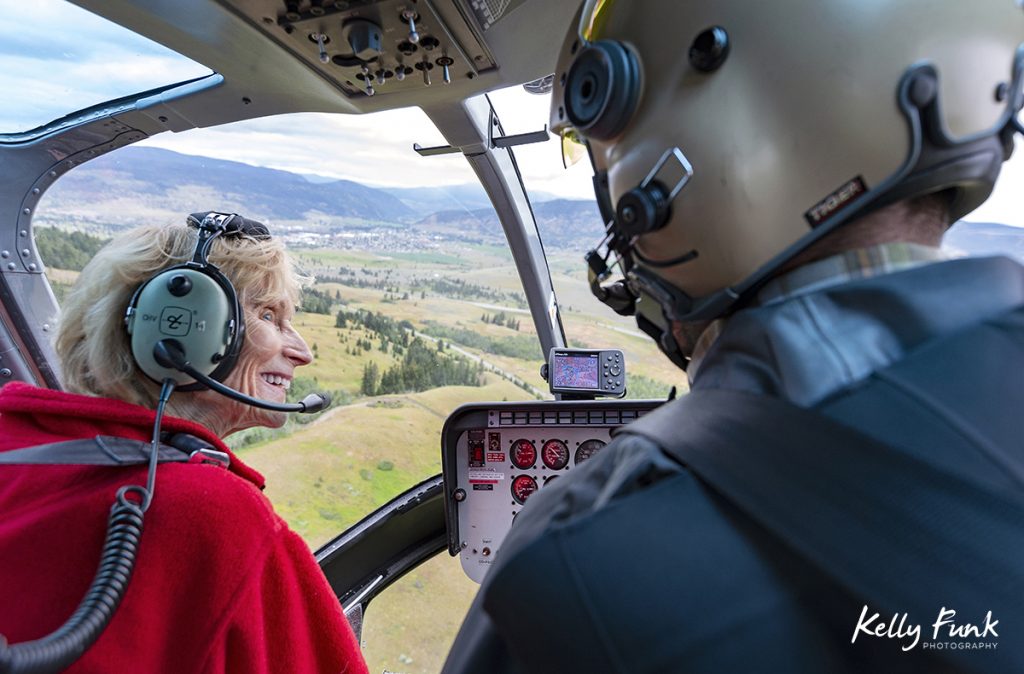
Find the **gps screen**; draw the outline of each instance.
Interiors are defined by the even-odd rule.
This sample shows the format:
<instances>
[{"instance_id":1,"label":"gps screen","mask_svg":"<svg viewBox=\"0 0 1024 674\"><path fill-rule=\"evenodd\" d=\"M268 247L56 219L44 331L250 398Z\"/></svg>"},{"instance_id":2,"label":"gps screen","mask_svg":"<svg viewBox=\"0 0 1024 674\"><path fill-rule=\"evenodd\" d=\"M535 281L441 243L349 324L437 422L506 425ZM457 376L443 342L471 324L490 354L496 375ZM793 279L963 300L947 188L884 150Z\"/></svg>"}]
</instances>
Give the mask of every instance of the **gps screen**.
<instances>
[{"instance_id":1,"label":"gps screen","mask_svg":"<svg viewBox=\"0 0 1024 674\"><path fill-rule=\"evenodd\" d=\"M555 354L553 361L552 385L557 388L600 389L599 378L599 369L600 361L599 354L579 355L565 355Z\"/></svg>"}]
</instances>

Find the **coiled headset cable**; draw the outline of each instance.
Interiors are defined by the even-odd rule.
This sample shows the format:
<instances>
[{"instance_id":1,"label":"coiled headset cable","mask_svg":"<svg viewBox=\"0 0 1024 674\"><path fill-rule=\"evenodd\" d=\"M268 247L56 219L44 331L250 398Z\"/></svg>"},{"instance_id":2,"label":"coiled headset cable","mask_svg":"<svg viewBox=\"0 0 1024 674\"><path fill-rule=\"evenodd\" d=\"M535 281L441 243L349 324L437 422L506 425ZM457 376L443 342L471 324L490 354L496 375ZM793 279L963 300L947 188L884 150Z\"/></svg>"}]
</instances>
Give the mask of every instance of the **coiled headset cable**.
<instances>
[{"instance_id":1,"label":"coiled headset cable","mask_svg":"<svg viewBox=\"0 0 1024 674\"><path fill-rule=\"evenodd\" d=\"M156 412L146 486L128 485L120 488L110 512L99 568L83 600L69 619L53 633L34 641L11 645L0 634L0 674L50 674L64 670L77 660L96 640L109 623L122 600L133 572L145 514L153 501L162 419L167 402L175 387L175 381L168 378L163 381Z\"/></svg>"}]
</instances>

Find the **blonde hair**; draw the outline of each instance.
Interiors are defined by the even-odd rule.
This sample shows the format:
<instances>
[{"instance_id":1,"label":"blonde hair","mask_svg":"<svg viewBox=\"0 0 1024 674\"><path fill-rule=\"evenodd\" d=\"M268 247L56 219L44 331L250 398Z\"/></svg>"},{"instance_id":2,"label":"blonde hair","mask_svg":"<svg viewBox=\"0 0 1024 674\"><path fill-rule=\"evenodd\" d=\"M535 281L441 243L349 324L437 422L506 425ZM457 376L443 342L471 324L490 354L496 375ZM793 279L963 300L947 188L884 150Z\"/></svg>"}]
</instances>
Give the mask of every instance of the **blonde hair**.
<instances>
[{"instance_id":1,"label":"blonde hair","mask_svg":"<svg viewBox=\"0 0 1024 674\"><path fill-rule=\"evenodd\" d=\"M133 358L124 320L125 311L136 289L162 270L190 259L196 244L197 230L186 225L158 226L149 225L138 227L117 236L94 256L85 267L63 303L55 343L65 389L72 392L118 399L149 407L155 406L160 387L139 370ZM257 239L249 236L221 236L213 241L208 260L220 269L234 285L241 305L273 305L285 298L298 305L303 278L297 275L282 243L274 238ZM178 416L193 416L188 395L172 398L169 412ZM255 318L246 314L246 324Z\"/></svg>"}]
</instances>

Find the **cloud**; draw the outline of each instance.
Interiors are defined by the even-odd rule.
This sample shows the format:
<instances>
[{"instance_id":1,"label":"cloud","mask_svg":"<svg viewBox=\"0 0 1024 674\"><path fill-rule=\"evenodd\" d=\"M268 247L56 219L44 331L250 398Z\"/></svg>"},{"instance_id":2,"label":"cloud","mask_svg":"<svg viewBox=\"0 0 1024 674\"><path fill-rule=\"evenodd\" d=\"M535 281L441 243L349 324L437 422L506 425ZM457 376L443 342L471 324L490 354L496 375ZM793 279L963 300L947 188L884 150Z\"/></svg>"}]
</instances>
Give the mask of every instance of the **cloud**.
<instances>
[{"instance_id":1,"label":"cloud","mask_svg":"<svg viewBox=\"0 0 1024 674\"><path fill-rule=\"evenodd\" d=\"M87 107L134 93L208 74L210 70L164 47L63 0L35 0L31 2L0 0L0 88L5 94L0 101L0 132L26 131Z\"/></svg>"},{"instance_id":2,"label":"cloud","mask_svg":"<svg viewBox=\"0 0 1024 674\"><path fill-rule=\"evenodd\" d=\"M416 107L364 115L302 113L252 120L206 129L196 129L174 134L160 134L140 143L188 154L208 156L301 173L310 173L374 185L394 187L440 186L477 182L477 178L461 154L421 157L413 149L414 142L424 146L442 145L446 142L426 115ZM592 198L589 167L579 167L568 173L562 168L558 142L553 138L549 142L515 148L515 152L528 189L540 190L569 198ZM530 118L522 120L522 112L510 109L505 127L507 134L540 129L545 122Z\"/></svg>"}]
</instances>

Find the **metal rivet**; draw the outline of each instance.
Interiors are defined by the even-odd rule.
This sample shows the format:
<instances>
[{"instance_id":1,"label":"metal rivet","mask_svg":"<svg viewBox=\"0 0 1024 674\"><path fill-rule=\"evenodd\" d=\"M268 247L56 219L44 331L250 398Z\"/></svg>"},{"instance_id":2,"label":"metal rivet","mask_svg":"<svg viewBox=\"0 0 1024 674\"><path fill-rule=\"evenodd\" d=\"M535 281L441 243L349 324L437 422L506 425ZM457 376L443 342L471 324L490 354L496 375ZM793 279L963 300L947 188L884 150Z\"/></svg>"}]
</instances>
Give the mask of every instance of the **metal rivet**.
<instances>
[{"instance_id":1,"label":"metal rivet","mask_svg":"<svg viewBox=\"0 0 1024 674\"><path fill-rule=\"evenodd\" d=\"M4 251L0 251L0 257L6 259L10 257L10 252L7 250L2 250Z\"/></svg>"},{"instance_id":2,"label":"metal rivet","mask_svg":"<svg viewBox=\"0 0 1024 674\"><path fill-rule=\"evenodd\" d=\"M16 269L16 265L12 262L7 264L7 269L12 271Z\"/></svg>"},{"instance_id":3,"label":"metal rivet","mask_svg":"<svg viewBox=\"0 0 1024 674\"><path fill-rule=\"evenodd\" d=\"M28 266L29 271L37 271L38 267L35 263L30 263Z\"/></svg>"},{"instance_id":4,"label":"metal rivet","mask_svg":"<svg viewBox=\"0 0 1024 674\"><path fill-rule=\"evenodd\" d=\"M24 208L22 212L23 212L24 215L28 215L31 213L31 209L29 208Z\"/></svg>"},{"instance_id":5,"label":"metal rivet","mask_svg":"<svg viewBox=\"0 0 1024 674\"><path fill-rule=\"evenodd\" d=\"M166 123L168 122L168 118L165 116L162 115L158 117L158 120L162 123Z\"/></svg>"},{"instance_id":6,"label":"metal rivet","mask_svg":"<svg viewBox=\"0 0 1024 674\"><path fill-rule=\"evenodd\" d=\"M18 234L22 237L27 237L28 233L27 230L20 230Z\"/></svg>"},{"instance_id":7,"label":"metal rivet","mask_svg":"<svg viewBox=\"0 0 1024 674\"><path fill-rule=\"evenodd\" d=\"M31 253L32 252L28 249L23 249L20 254L24 257L28 257Z\"/></svg>"},{"instance_id":8,"label":"metal rivet","mask_svg":"<svg viewBox=\"0 0 1024 674\"><path fill-rule=\"evenodd\" d=\"M2 368L4 369L0 369L0 377L9 378L11 377L13 373L10 369L6 368Z\"/></svg>"},{"instance_id":9,"label":"metal rivet","mask_svg":"<svg viewBox=\"0 0 1024 674\"><path fill-rule=\"evenodd\" d=\"M40 194L41 190L37 187L32 189L32 193L33 195L37 195Z\"/></svg>"},{"instance_id":10,"label":"metal rivet","mask_svg":"<svg viewBox=\"0 0 1024 674\"><path fill-rule=\"evenodd\" d=\"M52 170L48 173L49 177L54 178L57 176L57 172Z\"/></svg>"},{"instance_id":11,"label":"metal rivet","mask_svg":"<svg viewBox=\"0 0 1024 674\"><path fill-rule=\"evenodd\" d=\"M42 330L47 333L50 329L50 324L46 323L45 322L42 326Z\"/></svg>"}]
</instances>

